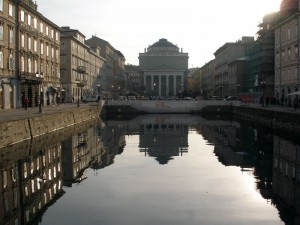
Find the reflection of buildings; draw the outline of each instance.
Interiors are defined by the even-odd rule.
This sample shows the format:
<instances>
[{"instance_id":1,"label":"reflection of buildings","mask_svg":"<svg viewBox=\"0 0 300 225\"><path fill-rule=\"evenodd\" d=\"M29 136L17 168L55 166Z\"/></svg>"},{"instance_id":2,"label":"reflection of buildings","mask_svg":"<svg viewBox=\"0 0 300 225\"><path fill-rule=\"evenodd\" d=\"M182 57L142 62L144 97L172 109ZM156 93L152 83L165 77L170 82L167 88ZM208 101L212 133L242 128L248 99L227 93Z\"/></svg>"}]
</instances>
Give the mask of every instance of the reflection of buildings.
<instances>
[{"instance_id":1,"label":"reflection of buildings","mask_svg":"<svg viewBox=\"0 0 300 225\"><path fill-rule=\"evenodd\" d=\"M32 140L5 148L0 150L0 224L35 224L40 218L47 209L51 205L65 193L62 187L65 184L71 186L73 182L79 182L84 178L85 170L93 163L97 163L98 159L105 153L98 134L99 130L95 126L91 126L95 121L68 128L60 132L51 133L46 136L39 137Z\"/></svg>"},{"instance_id":2,"label":"reflection of buildings","mask_svg":"<svg viewBox=\"0 0 300 225\"><path fill-rule=\"evenodd\" d=\"M7 149L7 151L13 151L17 154L12 154L13 158L5 158L1 155L1 169L0 203L0 224L30 224L36 220L36 215L38 214L42 215L43 212L63 194L61 179L61 148L59 144L54 144L54 145L35 151L35 149L28 148L26 152L20 145L18 149Z\"/></svg>"},{"instance_id":3,"label":"reflection of buildings","mask_svg":"<svg viewBox=\"0 0 300 225\"><path fill-rule=\"evenodd\" d=\"M169 160L174 159L171 157L181 155L185 152L187 152L188 142L188 125L184 125L179 123L166 124L152 123L151 124L141 125L140 144L139 143L140 151L146 153L144 154L155 158L161 164L167 164Z\"/></svg>"},{"instance_id":4,"label":"reflection of buildings","mask_svg":"<svg viewBox=\"0 0 300 225\"><path fill-rule=\"evenodd\" d=\"M281 212L280 215L282 220L287 224L295 225L300 223L300 158L300 147L290 141L281 138L277 136L274 136L273 169L273 180L272 189L274 196L274 202L278 208ZM285 208L289 210L281 210Z\"/></svg>"}]
</instances>

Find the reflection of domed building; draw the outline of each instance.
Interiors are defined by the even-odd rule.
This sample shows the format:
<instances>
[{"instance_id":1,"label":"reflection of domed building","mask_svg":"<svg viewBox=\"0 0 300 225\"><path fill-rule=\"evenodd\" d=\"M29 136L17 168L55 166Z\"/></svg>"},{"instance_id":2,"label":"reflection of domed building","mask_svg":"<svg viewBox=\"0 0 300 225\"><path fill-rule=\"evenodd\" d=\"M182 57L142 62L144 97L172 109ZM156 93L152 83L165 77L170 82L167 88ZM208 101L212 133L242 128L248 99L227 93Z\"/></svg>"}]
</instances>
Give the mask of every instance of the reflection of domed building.
<instances>
[{"instance_id":1,"label":"reflection of domed building","mask_svg":"<svg viewBox=\"0 0 300 225\"><path fill-rule=\"evenodd\" d=\"M145 92L145 94L149 95L160 96L174 96L182 92L187 89L187 81L188 59L188 53L183 53L181 48L180 52L178 47L167 40L163 38L157 42L147 48L144 53L139 53L139 65L143 78L143 85Z\"/></svg>"}]
</instances>

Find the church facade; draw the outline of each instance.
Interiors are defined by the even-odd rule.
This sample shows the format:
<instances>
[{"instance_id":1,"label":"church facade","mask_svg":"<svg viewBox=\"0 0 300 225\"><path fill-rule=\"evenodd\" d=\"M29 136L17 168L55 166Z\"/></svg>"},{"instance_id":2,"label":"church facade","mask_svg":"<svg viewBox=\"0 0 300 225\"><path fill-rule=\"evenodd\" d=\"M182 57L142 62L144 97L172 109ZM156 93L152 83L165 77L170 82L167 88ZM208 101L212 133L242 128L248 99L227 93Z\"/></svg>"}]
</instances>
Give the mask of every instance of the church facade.
<instances>
[{"instance_id":1,"label":"church facade","mask_svg":"<svg viewBox=\"0 0 300 225\"><path fill-rule=\"evenodd\" d=\"M142 79L142 87L146 96L177 96L187 90L188 58L189 58L188 53L183 53L182 48L180 52L178 47L166 39L162 38L157 42L147 48L144 52L139 54L139 64L140 72Z\"/></svg>"}]
</instances>

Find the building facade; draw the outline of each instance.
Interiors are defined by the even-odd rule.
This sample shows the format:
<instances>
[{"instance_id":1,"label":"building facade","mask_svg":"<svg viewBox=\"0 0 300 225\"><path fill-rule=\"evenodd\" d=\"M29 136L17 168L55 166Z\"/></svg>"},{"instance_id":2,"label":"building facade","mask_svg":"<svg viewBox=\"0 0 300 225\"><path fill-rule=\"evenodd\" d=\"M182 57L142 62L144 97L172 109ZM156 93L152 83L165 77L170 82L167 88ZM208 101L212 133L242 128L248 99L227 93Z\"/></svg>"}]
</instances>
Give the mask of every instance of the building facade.
<instances>
[{"instance_id":1,"label":"building facade","mask_svg":"<svg viewBox=\"0 0 300 225\"><path fill-rule=\"evenodd\" d=\"M139 87L141 87L140 82L141 84L141 79L139 71L139 66L133 65L128 65L130 64L126 65L125 66L126 75L125 82L125 86L126 92L135 92L141 94L139 95L143 95L144 93L144 91Z\"/></svg>"},{"instance_id":2,"label":"building facade","mask_svg":"<svg viewBox=\"0 0 300 225\"><path fill-rule=\"evenodd\" d=\"M75 29L71 29L70 27L61 27L61 66L60 70L61 74L62 91L63 89L62 97L64 101L69 102L74 101L78 101L84 95L100 94L100 71L105 61L105 59L100 56L100 49L96 47L92 48L85 44L85 36L79 31Z\"/></svg>"},{"instance_id":3,"label":"building facade","mask_svg":"<svg viewBox=\"0 0 300 225\"><path fill-rule=\"evenodd\" d=\"M139 53L139 64L141 75L143 78L143 88L145 91L145 95L152 96L175 96L180 94L187 90L188 59L188 53L183 53L182 48L180 52L178 47L170 42L166 39L162 38L157 42L147 48L144 53Z\"/></svg>"},{"instance_id":4,"label":"building facade","mask_svg":"<svg viewBox=\"0 0 300 225\"><path fill-rule=\"evenodd\" d=\"M283 0L281 6L279 14L279 19L278 23L274 26L275 38L275 48L274 52L275 56L275 97L277 102L282 104L291 105L294 97L289 96L290 93L300 90L299 51L299 29L300 23L299 4L300 4L298 0Z\"/></svg>"},{"instance_id":5,"label":"building facade","mask_svg":"<svg viewBox=\"0 0 300 225\"><path fill-rule=\"evenodd\" d=\"M250 44L254 42L254 37L242 37L242 39L236 42L230 42L226 43L221 47L214 53L215 57L215 91L216 95L217 95L223 99L227 96L229 95L229 77L228 64L232 61L245 56L245 52L246 48Z\"/></svg>"},{"instance_id":6,"label":"building facade","mask_svg":"<svg viewBox=\"0 0 300 225\"><path fill-rule=\"evenodd\" d=\"M101 57L105 59L104 65L101 69L100 74L100 88L101 94L109 98L114 98L121 94L125 92L125 58L123 54L119 51L114 48L110 43L96 36L91 36L93 37L85 41L86 44L92 47L96 47L100 48L100 53Z\"/></svg>"},{"instance_id":7,"label":"building facade","mask_svg":"<svg viewBox=\"0 0 300 225\"><path fill-rule=\"evenodd\" d=\"M0 42L1 46L0 53L0 67L1 71L0 84L0 108L3 109L24 107L25 98L29 99L29 107L36 107L41 100L42 103L46 102L49 104L54 101L55 97L60 86L60 77L59 73L60 63L59 50L60 32L60 28L37 11L37 4L30 0L0 0Z\"/></svg>"}]
</instances>

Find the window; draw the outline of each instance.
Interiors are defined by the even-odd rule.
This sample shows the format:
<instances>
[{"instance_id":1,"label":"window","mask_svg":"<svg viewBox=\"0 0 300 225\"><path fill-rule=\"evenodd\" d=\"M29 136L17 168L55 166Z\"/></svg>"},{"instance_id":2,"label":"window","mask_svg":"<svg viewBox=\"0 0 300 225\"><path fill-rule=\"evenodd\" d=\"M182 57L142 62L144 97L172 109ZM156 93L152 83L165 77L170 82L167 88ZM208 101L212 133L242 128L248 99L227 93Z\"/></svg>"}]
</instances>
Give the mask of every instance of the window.
<instances>
[{"instance_id":1,"label":"window","mask_svg":"<svg viewBox=\"0 0 300 225\"><path fill-rule=\"evenodd\" d=\"M298 68L296 66L295 70L294 79L297 79L298 75Z\"/></svg>"},{"instance_id":2,"label":"window","mask_svg":"<svg viewBox=\"0 0 300 225\"><path fill-rule=\"evenodd\" d=\"M46 34L48 37L49 33L49 29L47 25L46 27Z\"/></svg>"},{"instance_id":3,"label":"window","mask_svg":"<svg viewBox=\"0 0 300 225\"><path fill-rule=\"evenodd\" d=\"M291 53L290 55L291 51L289 47L288 49L288 60L290 60L290 57Z\"/></svg>"},{"instance_id":4,"label":"window","mask_svg":"<svg viewBox=\"0 0 300 225\"><path fill-rule=\"evenodd\" d=\"M13 17L14 15L14 6L11 4L9 4L9 16Z\"/></svg>"},{"instance_id":5,"label":"window","mask_svg":"<svg viewBox=\"0 0 300 225\"><path fill-rule=\"evenodd\" d=\"M2 70L4 63L4 59L3 52L0 52L0 67Z\"/></svg>"},{"instance_id":6,"label":"window","mask_svg":"<svg viewBox=\"0 0 300 225\"><path fill-rule=\"evenodd\" d=\"M53 40L54 36L54 31L55 30L51 29L51 37Z\"/></svg>"},{"instance_id":7,"label":"window","mask_svg":"<svg viewBox=\"0 0 300 225\"><path fill-rule=\"evenodd\" d=\"M32 15L28 14L28 19L27 17L28 21L27 19L27 24L31 26L31 16Z\"/></svg>"},{"instance_id":8,"label":"window","mask_svg":"<svg viewBox=\"0 0 300 225\"><path fill-rule=\"evenodd\" d=\"M66 43L62 42L61 42L60 46L61 44L61 49L65 49L65 44Z\"/></svg>"},{"instance_id":9,"label":"window","mask_svg":"<svg viewBox=\"0 0 300 225\"><path fill-rule=\"evenodd\" d=\"M14 58L12 54L10 54L9 59L9 70L14 70L15 66L15 62Z\"/></svg>"},{"instance_id":10,"label":"window","mask_svg":"<svg viewBox=\"0 0 300 225\"><path fill-rule=\"evenodd\" d=\"M297 38L298 34L298 24L296 24L295 27L295 35Z\"/></svg>"},{"instance_id":11,"label":"window","mask_svg":"<svg viewBox=\"0 0 300 225\"><path fill-rule=\"evenodd\" d=\"M31 50L31 41L32 41L30 36L29 38L28 36L28 50Z\"/></svg>"},{"instance_id":12,"label":"window","mask_svg":"<svg viewBox=\"0 0 300 225\"><path fill-rule=\"evenodd\" d=\"M296 45L295 48L295 57L298 58L298 45Z\"/></svg>"},{"instance_id":13,"label":"window","mask_svg":"<svg viewBox=\"0 0 300 225\"><path fill-rule=\"evenodd\" d=\"M24 34L21 34L21 47L24 48L25 46L25 38Z\"/></svg>"},{"instance_id":14,"label":"window","mask_svg":"<svg viewBox=\"0 0 300 225\"><path fill-rule=\"evenodd\" d=\"M60 50L56 49L56 59L60 58L59 57L59 51Z\"/></svg>"},{"instance_id":15,"label":"window","mask_svg":"<svg viewBox=\"0 0 300 225\"><path fill-rule=\"evenodd\" d=\"M20 13L20 18L23 23L24 21L24 11L22 9Z\"/></svg>"},{"instance_id":16,"label":"window","mask_svg":"<svg viewBox=\"0 0 300 225\"><path fill-rule=\"evenodd\" d=\"M12 44L14 43L14 31L12 27L9 29L9 43Z\"/></svg>"},{"instance_id":17,"label":"window","mask_svg":"<svg viewBox=\"0 0 300 225\"><path fill-rule=\"evenodd\" d=\"M287 31L288 40L292 39L291 38L291 31L289 27Z\"/></svg>"},{"instance_id":18,"label":"window","mask_svg":"<svg viewBox=\"0 0 300 225\"><path fill-rule=\"evenodd\" d=\"M60 73L60 78L63 79L65 78L65 70L61 70Z\"/></svg>"},{"instance_id":19,"label":"window","mask_svg":"<svg viewBox=\"0 0 300 225\"><path fill-rule=\"evenodd\" d=\"M45 54L44 53L44 45L41 41L41 55Z\"/></svg>"},{"instance_id":20,"label":"window","mask_svg":"<svg viewBox=\"0 0 300 225\"><path fill-rule=\"evenodd\" d=\"M37 60L34 60L34 67L35 71L38 71Z\"/></svg>"},{"instance_id":21,"label":"window","mask_svg":"<svg viewBox=\"0 0 300 225\"><path fill-rule=\"evenodd\" d=\"M65 62L66 57L65 56L61 56L60 59L60 63L62 64L66 63Z\"/></svg>"},{"instance_id":22,"label":"window","mask_svg":"<svg viewBox=\"0 0 300 225\"><path fill-rule=\"evenodd\" d=\"M21 71L24 71L25 69L25 63L23 55L21 58Z\"/></svg>"},{"instance_id":23,"label":"window","mask_svg":"<svg viewBox=\"0 0 300 225\"><path fill-rule=\"evenodd\" d=\"M28 72L31 73L32 72L32 68L31 59L29 57L28 62Z\"/></svg>"},{"instance_id":24,"label":"window","mask_svg":"<svg viewBox=\"0 0 300 225\"><path fill-rule=\"evenodd\" d=\"M49 54L49 47L50 46L46 45L46 55L48 58Z\"/></svg>"},{"instance_id":25,"label":"window","mask_svg":"<svg viewBox=\"0 0 300 225\"><path fill-rule=\"evenodd\" d=\"M37 41L38 40L34 39L34 52L37 52Z\"/></svg>"},{"instance_id":26,"label":"window","mask_svg":"<svg viewBox=\"0 0 300 225\"><path fill-rule=\"evenodd\" d=\"M3 40L3 24L0 24L0 40Z\"/></svg>"},{"instance_id":27,"label":"window","mask_svg":"<svg viewBox=\"0 0 300 225\"><path fill-rule=\"evenodd\" d=\"M37 28L37 19L35 18L33 19L34 27L36 30Z\"/></svg>"},{"instance_id":28,"label":"window","mask_svg":"<svg viewBox=\"0 0 300 225\"><path fill-rule=\"evenodd\" d=\"M0 0L0 10L3 11L3 0Z\"/></svg>"},{"instance_id":29,"label":"window","mask_svg":"<svg viewBox=\"0 0 300 225\"><path fill-rule=\"evenodd\" d=\"M57 42L59 40L59 36L58 32L55 32L55 38Z\"/></svg>"},{"instance_id":30,"label":"window","mask_svg":"<svg viewBox=\"0 0 300 225\"><path fill-rule=\"evenodd\" d=\"M43 33L43 23L41 21L40 26L40 32Z\"/></svg>"},{"instance_id":31,"label":"window","mask_svg":"<svg viewBox=\"0 0 300 225\"><path fill-rule=\"evenodd\" d=\"M54 58L54 48L52 46L51 51L51 57Z\"/></svg>"}]
</instances>

